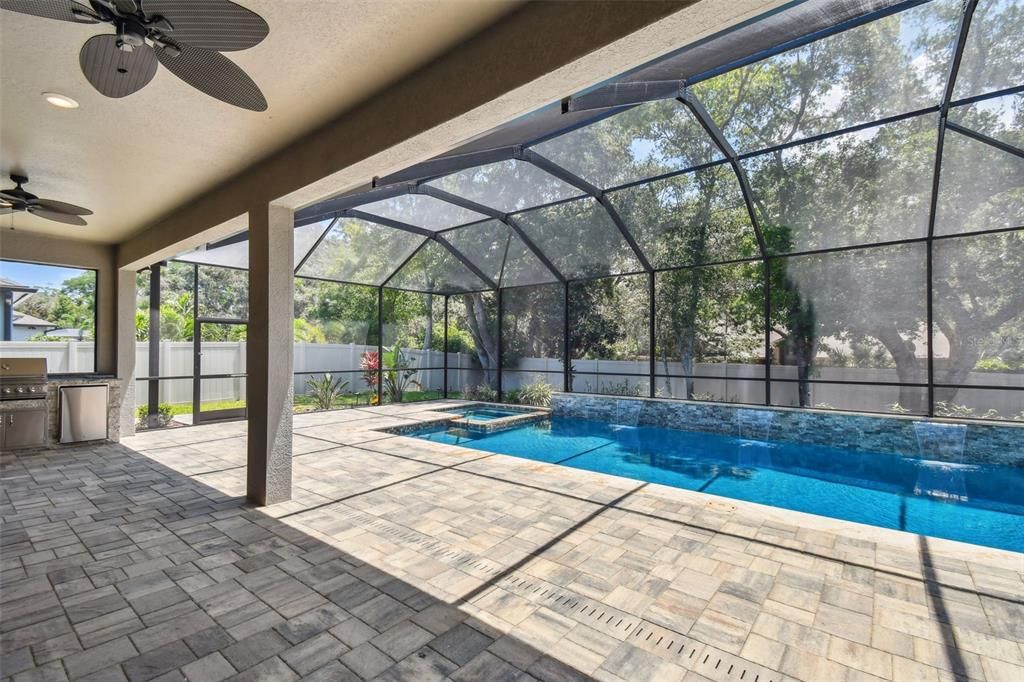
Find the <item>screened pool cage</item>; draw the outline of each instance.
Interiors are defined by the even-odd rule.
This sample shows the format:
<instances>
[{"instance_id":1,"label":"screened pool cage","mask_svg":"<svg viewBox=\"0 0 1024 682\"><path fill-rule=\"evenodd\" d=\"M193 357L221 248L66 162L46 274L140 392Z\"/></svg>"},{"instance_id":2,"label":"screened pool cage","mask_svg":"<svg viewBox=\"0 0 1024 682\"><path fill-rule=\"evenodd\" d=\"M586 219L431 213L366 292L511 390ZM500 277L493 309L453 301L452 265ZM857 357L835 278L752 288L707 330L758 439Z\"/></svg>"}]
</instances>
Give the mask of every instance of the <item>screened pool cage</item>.
<instances>
[{"instance_id":1,"label":"screened pool cage","mask_svg":"<svg viewBox=\"0 0 1024 682\"><path fill-rule=\"evenodd\" d=\"M452 153L378 180L367 191L331 199L296 213L295 274L304 287L335 287L331 297L360 299L361 305L334 305L350 318L361 309L364 319L330 319L375 352L376 366L360 351L361 365L295 369L304 373L331 370L361 376L379 399L402 398L385 384L410 371L441 373L437 394L522 399L523 388L545 382L558 391L969 418L1024 420L1024 0L922 2L807 2L704 42L536 115L510 124ZM247 267L247 244L232 241L180 256L198 267Z\"/></svg>"}]
</instances>

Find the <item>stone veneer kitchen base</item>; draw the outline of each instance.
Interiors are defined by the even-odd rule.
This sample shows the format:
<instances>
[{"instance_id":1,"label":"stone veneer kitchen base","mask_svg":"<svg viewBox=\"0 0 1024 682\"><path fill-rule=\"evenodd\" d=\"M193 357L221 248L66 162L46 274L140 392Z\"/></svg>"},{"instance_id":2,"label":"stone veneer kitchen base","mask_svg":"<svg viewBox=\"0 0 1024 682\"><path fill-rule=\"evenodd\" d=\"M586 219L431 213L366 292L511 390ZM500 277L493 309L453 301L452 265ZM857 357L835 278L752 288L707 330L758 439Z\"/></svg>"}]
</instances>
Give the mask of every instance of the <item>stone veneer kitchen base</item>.
<instances>
[{"instance_id":1,"label":"stone veneer kitchen base","mask_svg":"<svg viewBox=\"0 0 1024 682\"><path fill-rule=\"evenodd\" d=\"M1024 425L931 419L920 417L874 415L857 413L671 400L571 394L554 394L552 401L552 413L557 416L619 424L625 418L638 425L733 435L739 434L739 416L742 410L773 413L768 439L776 441L828 446L859 451L916 456L920 454L913 422L961 423L966 425L965 460L1024 466Z\"/></svg>"},{"instance_id":2,"label":"stone veneer kitchen base","mask_svg":"<svg viewBox=\"0 0 1024 682\"><path fill-rule=\"evenodd\" d=\"M121 436L120 419L122 396L122 382L117 378L103 377L74 376L76 377L53 377L48 380L47 385L46 397L29 400L7 401L0 405L0 413L37 409L45 406L47 414L47 446L61 446L59 441L60 435L60 387L67 386L106 385L108 389L107 422L107 441L118 442Z\"/></svg>"}]
</instances>

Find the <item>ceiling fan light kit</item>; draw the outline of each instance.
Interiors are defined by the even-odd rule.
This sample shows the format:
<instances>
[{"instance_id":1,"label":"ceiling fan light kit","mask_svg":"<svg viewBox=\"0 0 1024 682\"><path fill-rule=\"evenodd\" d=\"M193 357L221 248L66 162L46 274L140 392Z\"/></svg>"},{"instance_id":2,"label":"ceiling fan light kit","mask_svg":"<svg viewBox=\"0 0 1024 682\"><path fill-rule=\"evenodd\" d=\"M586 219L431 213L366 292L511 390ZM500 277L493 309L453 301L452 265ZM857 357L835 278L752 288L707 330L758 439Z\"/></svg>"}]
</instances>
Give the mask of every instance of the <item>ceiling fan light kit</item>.
<instances>
[{"instance_id":1,"label":"ceiling fan light kit","mask_svg":"<svg viewBox=\"0 0 1024 682\"><path fill-rule=\"evenodd\" d=\"M63 109L75 109L79 107L79 103L71 97L55 92L43 92L42 95L47 102L53 106Z\"/></svg>"},{"instance_id":2,"label":"ceiling fan light kit","mask_svg":"<svg viewBox=\"0 0 1024 682\"><path fill-rule=\"evenodd\" d=\"M210 96L235 106L254 111L266 111L268 103L259 88L247 73L221 53L247 49L260 43L270 31L267 23L259 15L229 0L36 0L0 0L0 8L47 19L86 24L108 23L114 27L116 33L95 35L86 41L79 54L80 67L87 80L99 93L112 98L120 98L137 92L152 80L160 64L189 85Z\"/></svg>"}]
</instances>

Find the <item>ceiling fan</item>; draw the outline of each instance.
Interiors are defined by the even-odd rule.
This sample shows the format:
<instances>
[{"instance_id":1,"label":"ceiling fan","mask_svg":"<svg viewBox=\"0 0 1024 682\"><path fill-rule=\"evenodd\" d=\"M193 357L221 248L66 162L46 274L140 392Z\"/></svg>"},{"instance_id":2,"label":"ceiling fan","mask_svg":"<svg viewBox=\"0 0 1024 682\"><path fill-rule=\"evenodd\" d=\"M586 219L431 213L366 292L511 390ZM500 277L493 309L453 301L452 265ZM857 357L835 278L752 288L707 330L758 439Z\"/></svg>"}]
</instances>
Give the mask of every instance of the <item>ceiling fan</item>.
<instances>
[{"instance_id":1,"label":"ceiling fan","mask_svg":"<svg viewBox=\"0 0 1024 682\"><path fill-rule=\"evenodd\" d=\"M9 178L16 184L15 188L0 190L0 215L19 211L23 211L48 220L72 225L83 226L88 225L81 215L92 215L92 211L72 204L48 199L42 199L23 189L22 185L28 183L28 176L13 174Z\"/></svg>"},{"instance_id":2,"label":"ceiling fan","mask_svg":"<svg viewBox=\"0 0 1024 682\"><path fill-rule=\"evenodd\" d=\"M226 103L254 111L266 111L267 103L258 86L242 69L220 52L248 49L260 43L270 31L262 16L227 0L45 0L0 0L0 8L39 17L83 24L107 23L115 26L116 34L96 35L86 41L79 54L79 64L86 78L94 88L107 97L120 98L138 91L152 80L160 63L190 86Z\"/></svg>"}]
</instances>

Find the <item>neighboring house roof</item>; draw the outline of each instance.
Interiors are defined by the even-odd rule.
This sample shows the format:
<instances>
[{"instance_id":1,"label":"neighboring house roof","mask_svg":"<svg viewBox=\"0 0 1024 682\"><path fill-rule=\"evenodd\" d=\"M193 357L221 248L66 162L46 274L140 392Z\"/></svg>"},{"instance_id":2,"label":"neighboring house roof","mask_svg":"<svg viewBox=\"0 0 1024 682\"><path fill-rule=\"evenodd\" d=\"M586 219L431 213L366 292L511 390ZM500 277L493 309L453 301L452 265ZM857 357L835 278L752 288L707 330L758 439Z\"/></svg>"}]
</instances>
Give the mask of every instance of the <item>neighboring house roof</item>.
<instances>
[{"instance_id":1,"label":"neighboring house roof","mask_svg":"<svg viewBox=\"0 0 1024 682\"><path fill-rule=\"evenodd\" d=\"M9 290L13 292L12 303L16 303L29 296L37 292L38 288L21 284L9 279L0 277L0 290Z\"/></svg>"},{"instance_id":2,"label":"neighboring house roof","mask_svg":"<svg viewBox=\"0 0 1024 682\"><path fill-rule=\"evenodd\" d=\"M60 329L53 329L45 332L46 336L63 338L64 337L76 339L87 339L90 335L87 330L79 328L62 328Z\"/></svg>"},{"instance_id":3,"label":"neighboring house roof","mask_svg":"<svg viewBox=\"0 0 1024 682\"><path fill-rule=\"evenodd\" d=\"M12 325L19 326L48 327L52 329L57 327L57 325L51 322L29 315L16 311L15 310L12 319Z\"/></svg>"}]
</instances>

